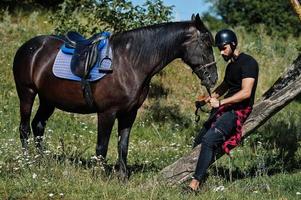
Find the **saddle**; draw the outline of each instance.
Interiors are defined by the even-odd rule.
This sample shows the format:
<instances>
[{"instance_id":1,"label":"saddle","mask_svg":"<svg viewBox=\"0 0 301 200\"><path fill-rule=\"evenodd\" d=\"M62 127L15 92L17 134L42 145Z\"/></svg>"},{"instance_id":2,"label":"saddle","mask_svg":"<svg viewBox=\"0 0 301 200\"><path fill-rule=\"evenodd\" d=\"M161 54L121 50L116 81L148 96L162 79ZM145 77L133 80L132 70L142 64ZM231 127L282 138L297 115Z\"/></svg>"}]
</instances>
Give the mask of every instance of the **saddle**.
<instances>
[{"instance_id":1,"label":"saddle","mask_svg":"<svg viewBox=\"0 0 301 200\"><path fill-rule=\"evenodd\" d=\"M107 49L106 56L101 62L100 58L100 51L104 45L100 46L102 40L107 39L110 35L110 33L106 32L99 33L92 36L91 38L87 39L79 33L75 32L68 32L66 36L65 35L66 41L65 46L70 48L74 48L74 52L71 61L71 72L75 75L81 78L81 86L83 91L83 95L89 107L93 107L94 101L90 85L88 81L86 80L90 78L90 72L93 67L99 62L101 63L105 59L109 59L109 46ZM112 72L112 68L102 71L107 73Z\"/></svg>"},{"instance_id":2,"label":"saddle","mask_svg":"<svg viewBox=\"0 0 301 200\"><path fill-rule=\"evenodd\" d=\"M109 33L108 32L98 33L87 39L79 33L75 32L71 31L73 32L68 32L66 36L67 42L66 46L70 48L74 48L74 52L73 56L71 60L71 70L74 75L78 76L83 79L87 79L89 78L89 74L92 68L99 60L99 51L100 47L99 45L100 41L108 38L109 37ZM105 71L108 72L112 72L112 68Z\"/></svg>"}]
</instances>

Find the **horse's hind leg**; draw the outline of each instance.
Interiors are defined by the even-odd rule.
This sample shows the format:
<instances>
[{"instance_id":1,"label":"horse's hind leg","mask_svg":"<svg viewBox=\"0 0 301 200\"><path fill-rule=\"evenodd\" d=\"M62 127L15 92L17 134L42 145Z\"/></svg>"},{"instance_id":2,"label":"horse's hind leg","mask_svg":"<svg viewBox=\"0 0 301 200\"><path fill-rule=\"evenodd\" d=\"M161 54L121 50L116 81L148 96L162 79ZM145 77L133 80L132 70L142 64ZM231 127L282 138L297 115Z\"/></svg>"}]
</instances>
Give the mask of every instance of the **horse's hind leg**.
<instances>
[{"instance_id":1,"label":"horse's hind leg","mask_svg":"<svg viewBox=\"0 0 301 200\"><path fill-rule=\"evenodd\" d=\"M50 116L53 114L55 107L46 101L41 98L40 99L40 104L36 114L31 124L34 135L36 147L38 148L38 150L42 152L43 150L43 144L42 146L43 137L45 129L46 123Z\"/></svg>"},{"instance_id":2,"label":"horse's hind leg","mask_svg":"<svg viewBox=\"0 0 301 200\"><path fill-rule=\"evenodd\" d=\"M21 119L19 127L20 137L20 139L22 144L22 148L26 151L28 150L28 140L30 133L30 119L32 108L33 103L36 95L36 92L32 89L26 87L20 86L18 87L17 85L17 89L20 102L20 115Z\"/></svg>"}]
</instances>

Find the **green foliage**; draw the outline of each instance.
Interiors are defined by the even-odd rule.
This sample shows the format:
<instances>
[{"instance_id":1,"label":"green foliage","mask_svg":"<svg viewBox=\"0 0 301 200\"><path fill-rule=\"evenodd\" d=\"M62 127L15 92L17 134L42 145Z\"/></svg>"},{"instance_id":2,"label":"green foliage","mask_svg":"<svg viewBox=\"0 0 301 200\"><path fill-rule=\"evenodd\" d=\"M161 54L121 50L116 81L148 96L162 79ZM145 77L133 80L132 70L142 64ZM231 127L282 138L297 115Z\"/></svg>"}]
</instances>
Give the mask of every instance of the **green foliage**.
<instances>
[{"instance_id":1,"label":"green foliage","mask_svg":"<svg viewBox=\"0 0 301 200\"><path fill-rule=\"evenodd\" d=\"M213 7L217 15L221 17L224 22L234 27L239 26L244 26L249 30L256 31L256 25L265 24L267 29L268 34L273 34L285 37L289 34L293 34L295 36L299 36L301 29L300 23L298 18L291 7L289 1L277 0L268 0L264 1L260 0L213 0L215 1L210 1L213 5Z\"/></svg>"},{"instance_id":2,"label":"green foliage","mask_svg":"<svg viewBox=\"0 0 301 200\"><path fill-rule=\"evenodd\" d=\"M65 0L63 4L61 4L61 9L53 16L51 18L55 25L55 29L56 33L64 33L71 30L78 31L82 33L89 34L106 30L110 30L116 32L118 32L135 28L152 24L170 21L171 19L172 7L164 5L162 0L147 0L143 6L134 6L129 0L98 0L100 1L92 0Z\"/></svg>"},{"instance_id":3,"label":"green foliage","mask_svg":"<svg viewBox=\"0 0 301 200\"><path fill-rule=\"evenodd\" d=\"M298 154L298 150L301 144L301 134L299 128L301 122L300 115L291 111L294 108L300 107L297 102L295 102L288 106L288 111L279 113L278 118L272 118L266 125L259 129L258 134L250 138L253 142L258 143L263 147L261 151L263 152L265 162L270 171L276 170L280 171L283 170L287 170L300 169L301 165L298 159L300 159Z\"/></svg>"},{"instance_id":4,"label":"green foliage","mask_svg":"<svg viewBox=\"0 0 301 200\"><path fill-rule=\"evenodd\" d=\"M36 5L43 7L47 9L52 8L56 8L59 4L63 2L65 0L1 0L0 3L0 8L8 8L11 10L22 7L25 8L27 7L28 8L31 6L38 6Z\"/></svg>"},{"instance_id":5,"label":"green foliage","mask_svg":"<svg viewBox=\"0 0 301 200\"><path fill-rule=\"evenodd\" d=\"M211 15L211 14L207 12L203 14L202 19L207 23L209 30L213 31L214 30L219 30L223 28L227 27L227 24L220 19L219 19L216 17Z\"/></svg>"}]
</instances>

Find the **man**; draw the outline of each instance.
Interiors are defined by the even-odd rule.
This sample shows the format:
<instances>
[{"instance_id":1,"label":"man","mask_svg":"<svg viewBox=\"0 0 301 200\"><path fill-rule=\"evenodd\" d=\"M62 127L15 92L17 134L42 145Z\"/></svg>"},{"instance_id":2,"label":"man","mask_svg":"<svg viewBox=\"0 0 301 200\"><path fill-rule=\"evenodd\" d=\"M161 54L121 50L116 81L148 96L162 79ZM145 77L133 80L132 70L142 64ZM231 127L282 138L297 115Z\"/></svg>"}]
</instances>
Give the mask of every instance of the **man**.
<instances>
[{"instance_id":1,"label":"man","mask_svg":"<svg viewBox=\"0 0 301 200\"><path fill-rule=\"evenodd\" d=\"M209 166L214 159L217 151L222 148L224 152L229 153L230 149L238 145L241 137L242 130L242 126L251 111L253 106L258 77L258 64L254 58L244 53L240 53L236 48L238 43L237 38L234 32L227 29L223 29L216 34L215 39L215 44L219 49L221 54L224 59L228 63L223 81L206 100L211 105L213 109L209 118L195 140L194 147L201 143L202 145L194 175L187 189L194 191L198 190L204 178ZM218 99L226 93L226 94L222 100Z\"/></svg>"}]
</instances>

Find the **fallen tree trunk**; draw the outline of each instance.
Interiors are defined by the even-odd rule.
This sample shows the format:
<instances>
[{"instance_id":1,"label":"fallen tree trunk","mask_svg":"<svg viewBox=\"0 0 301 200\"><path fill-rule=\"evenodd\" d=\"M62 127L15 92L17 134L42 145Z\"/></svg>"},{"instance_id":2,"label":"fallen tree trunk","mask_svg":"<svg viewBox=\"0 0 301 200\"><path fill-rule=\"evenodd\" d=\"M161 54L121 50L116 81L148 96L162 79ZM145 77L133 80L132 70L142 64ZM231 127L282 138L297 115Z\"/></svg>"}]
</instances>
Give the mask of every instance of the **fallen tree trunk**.
<instances>
[{"instance_id":1,"label":"fallen tree trunk","mask_svg":"<svg viewBox=\"0 0 301 200\"><path fill-rule=\"evenodd\" d=\"M295 12L301 21L301 8L299 0L290 0L290 2Z\"/></svg>"},{"instance_id":2,"label":"fallen tree trunk","mask_svg":"<svg viewBox=\"0 0 301 200\"><path fill-rule=\"evenodd\" d=\"M301 55L300 54L296 60L293 63L286 71L262 97L260 101L255 104L252 112L245 123L243 129L243 139L245 138L262 125L271 117L292 101L297 95L301 93ZM195 169L196 164L200 150L201 144L196 147L188 154L179 159L172 164L166 167L160 172L159 177L171 185L177 184L181 183L190 178ZM217 159L222 156L223 155L219 155Z\"/></svg>"}]
</instances>

